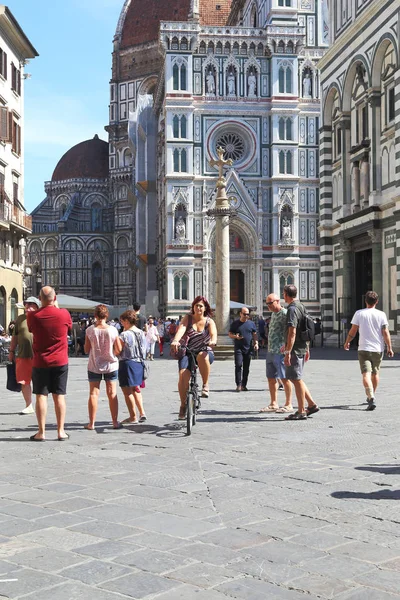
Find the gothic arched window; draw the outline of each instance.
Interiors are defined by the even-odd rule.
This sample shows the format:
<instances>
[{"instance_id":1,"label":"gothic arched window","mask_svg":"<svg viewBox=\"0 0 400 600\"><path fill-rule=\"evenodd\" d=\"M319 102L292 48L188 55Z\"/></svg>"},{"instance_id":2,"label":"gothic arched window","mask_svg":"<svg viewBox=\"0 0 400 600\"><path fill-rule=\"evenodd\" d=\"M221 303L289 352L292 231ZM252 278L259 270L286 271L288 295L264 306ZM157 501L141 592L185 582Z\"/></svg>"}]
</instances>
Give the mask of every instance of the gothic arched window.
<instances>
[{"instance_id":1,"label":"gothic arched window","mask_svg":"<svg viewBox=\"0 0 400 600\"><path fill-rule=\"evenodd\" d=\"M279 93L284 93L285 91L285 71L282 66L279 69L279 77L278 75L279 81Z\"/></svg>"},{"instance_id":2,"label":"gothic arched window","mask_svg":"<svg viewBox=\"0 0 400 600\"><path fill-rule=\"evenodd\" d=\"M179 118L176 114L173 119L173 137L175 138L179 138L180 136Z\"/></svg>"},{"instance_id":3,"label":"gothic arched window","mask_svg":"<svg viewBox=\"0 0 400 600\"><path fill-rule=\"evenodd\" d=\"M174 299L179 300L188 300L188 289L189 279L187 275L183 273L177 273L174 277Z\"/></svg>"},{"instance_id":4,"label":"gothic arched window","mask_svg":"<svg viewBox=\"0 0 400 600\"><path fill-rule=\"evenodd\" d=\"M279 154L279 172L280 174L284 174L285 172L285 153L284 151L280 151Z\"/></svg>"},{"instance_id":5,"label":"gothic arched window","mask_svg":"<svg viewBox=\"0 0 400 600\"><path fill-rule=\"evenodd\" d=\"M102 210L101 206L97 203L96 203L91 206L91 227L92 231L101 231L102 229Z\"/></svg>"},{"instance_id":6,"label":"gothic arched window","mask_svg":"<svg viewBox=\"0 0 400 600\"><path fill-rule=\"evenodd\" d=\"M280 298L283 298L283 292L285 285L293 285L294 283L294 277L292 273L282 273L280 276Z\"/></svg>"},{"instance_id":7,"label":"gothic arched window","mask_svg":"<svg viewBox=\"0 0 400 600\"><path fill-rule=\"evenodd\" d=\"M181 136L182 138L186 138L187 136L187 119L185 115L184 114L181 118Z\"/></svg>"},{"instance_id":8,"label":"gothic arched window","mask_svg":"<svg viewBox=\"0 0 400 600\"><path fill-rule=\"evenodd\" d=\"M186 150L182 150L181 153L181 166L180 171L183 172L187 172L187 155Z\"/></svg>"},{"instance_id":9,"label":"gothic arched window","mask_svg":"<svg viewBox=\"0 0 400 600\"><path fill-rule=\"evenodd\" d=\"M288 94L292 93L292 72L290 68L288 67L286 70L286 90L285 90Z\"/></svg>"},{"instance_id":10,"label":"gothic arched window","mask_svg":"<svg viewBox=\"0 0 400 600\"><path fill-rule=\"evenodd\" d=\"M280 67L278 73L278 79L279 93L284 93L291 94L293 89L292 80L292 70L289 65L286 63Z\"/></svg>"},{"instance_id":11,"label":"gothic arched window","mask_svg":"<svg viewBox=\"0 0 400 600\"><path fill-rule=\"evenodd\" d=\"M187 72L186 67L183 63L180 70L180 89L183 90L187 90Z\"/></svg>"},{"instance_id":12,"label":"gothic arched window","mask_svg":"<svg viewBox=\"0 0 400 600\"><path fill-rule=\"evenodd\" d=\"M289 174L293 174L292 153L293 152L289 151L286 154L286 173Z\"/></svg>"},{"instance_id":13,"label":"gothic arched window","mask_svg":"<svg viewBox=\"0 0 400 600\"><path fill-rule=\"evenodd\" d=\"M92 296L94 297L98 297L102 295L102 268L100 263L98 262L97 262L93 264L92 269Z\"/></svg>"},{"instance_id":14,"label":"gothic arched window","mask_svg":"<svg viewBox=\"0 0 400 600\"><path fill-rule=\"evenodd\" d=\"M179 90L179 68L177 64L175 63L173 67L173 89L175 90Z\"/></svg>"},{"instance_id":15,"label":"gothic arched window","mask_svg":"<svg viewBox=\"0 0 400 600\"><path fill-rule=\"evenodd\" d=\"M179 150L177 149L175 149L173 155L173 168L174 172L179 172L180 170L180 159Z\"/></svg>"}]
</instances>

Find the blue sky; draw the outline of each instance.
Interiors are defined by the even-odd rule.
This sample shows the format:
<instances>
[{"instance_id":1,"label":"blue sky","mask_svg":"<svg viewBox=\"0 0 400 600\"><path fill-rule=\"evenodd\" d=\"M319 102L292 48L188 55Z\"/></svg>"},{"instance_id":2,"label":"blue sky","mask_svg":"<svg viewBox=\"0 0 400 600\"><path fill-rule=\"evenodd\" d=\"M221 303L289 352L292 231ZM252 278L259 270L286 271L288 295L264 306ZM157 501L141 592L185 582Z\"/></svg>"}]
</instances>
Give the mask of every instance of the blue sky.
<instances>
[{"instance_id":1,"label":"blue sky","mask_svg":"<svg viewBox=\"0 0 400 600\"><path fill-rule=\"evenodd\" d=\"M29 213L45 198L44 182L50 180L57 162L70 147L97 134L103 139L108 140L104 127L108 122L109 82L111 75L111 63L112 41L124 0L11 0L5 2L40 55L26 66L26 72L33 76L25 81L25 205Z\"/></svg>"}]
</instances>

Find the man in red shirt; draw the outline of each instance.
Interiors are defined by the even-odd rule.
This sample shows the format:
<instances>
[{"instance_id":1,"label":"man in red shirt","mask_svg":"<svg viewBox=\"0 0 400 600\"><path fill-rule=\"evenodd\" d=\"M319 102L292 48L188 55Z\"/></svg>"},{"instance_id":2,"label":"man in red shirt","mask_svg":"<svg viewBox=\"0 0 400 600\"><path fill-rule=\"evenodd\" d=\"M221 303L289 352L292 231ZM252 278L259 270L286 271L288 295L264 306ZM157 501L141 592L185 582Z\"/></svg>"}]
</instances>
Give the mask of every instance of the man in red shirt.
<instances>
[{"instance_id":1,"label":"man in red shirt","mask_svg":"<svg viewBox=\"0 0 400 600\"><path fill-rule=\"evenodd\" d=\"M57 422L58 440L63 441L69 438L64 429L66 408L65 397L68 375L68 333L72 328L72 321L69 312L65 309L61 309L57 306L55 289L45 285L40 291L41 309L27 314L28 327L33 335L33 370L32 374L33 392L36 396L36 413L38 424L38 432L30 437L30 441L45 441L45 431L48 393L52 393L54 402Z\"/></svg>"}]
</instances>

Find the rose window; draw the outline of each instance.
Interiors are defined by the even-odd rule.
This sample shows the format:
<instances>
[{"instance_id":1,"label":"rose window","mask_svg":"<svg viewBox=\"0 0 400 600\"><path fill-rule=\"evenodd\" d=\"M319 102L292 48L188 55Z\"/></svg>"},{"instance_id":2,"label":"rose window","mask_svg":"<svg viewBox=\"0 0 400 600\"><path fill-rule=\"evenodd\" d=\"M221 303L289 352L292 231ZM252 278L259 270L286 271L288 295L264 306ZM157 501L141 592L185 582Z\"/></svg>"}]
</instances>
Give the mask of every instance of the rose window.
<instances>
[{"instance_id":1,"label":"rose window","mask_svg":"<svg viewBox=\"0 0 400 600\"><path fill-rule=\"evenodd\" d=\"M245 144L242 138L238 134L234 133L225 133L217 138L216 143L216 148L221 146L224 150L224 159L231 159L234 161L238 161L243 157L245 148Z\"/></svg>"}]
</instances>

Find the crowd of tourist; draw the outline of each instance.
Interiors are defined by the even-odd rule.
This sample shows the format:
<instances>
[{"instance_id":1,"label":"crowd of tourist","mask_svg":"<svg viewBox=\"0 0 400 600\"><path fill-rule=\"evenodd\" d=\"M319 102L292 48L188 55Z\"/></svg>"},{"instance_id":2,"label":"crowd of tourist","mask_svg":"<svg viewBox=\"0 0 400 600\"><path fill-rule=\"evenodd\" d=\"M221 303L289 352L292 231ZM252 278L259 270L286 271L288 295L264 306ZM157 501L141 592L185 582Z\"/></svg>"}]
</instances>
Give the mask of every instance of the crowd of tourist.
<instances>
[{"instance_id":1,"label":"crowd of tourist","mask_svg":"<svg viewBox=\"0 0 400 600\"><path fill-rule=\"evenodd\" d=\"M87 430L95 430L100 384L104 379L113 429L119 429L125 424L144 423L147 419L143 404L142 390L145 386L147 369L146 360L154 360L155 346L158 342L162 356L165 340L171 341L171 353L178 359L178 387L180 400L179 419L186 419L186 397L194 361L197 363L202 381L201 397L208 398L210 370L214 360L214 348L217 343L217 330L208 300L202 296L197 296L192 303L190 311L178 320L146 318L140 313L140 304L135 304L117 319L109 319L108 308L102 304L96 306L92 320L80 323L82 353L88 356L88 377L89 389ZM304 367L309 358L310 346L315 337L315 325L301 302L297 301L297 288L293 285L285 285L283 295L287 308L282 307L279 296L271 294L265 299L271 314L267 327L256 327L246 306L242 307L239 317L231 323L228 336L234 341L235 383L237 392L246 392L252 356L258 351L259 339L267 345L266 372L271 402L259 412L289 413L284 419L291 421L301 421L320 411L303 379ZM64 441L70 437L64 428L66 408L65 398L68 376L68 338L73 326L70 313L58 307L55 290L46 285L40 292L40 298L30 297L24 301L24 313L12 323L9 359L15 366L16 381L20 384L26 407L19 414L30 414L36 411L38 432L29 438L37 443L45 440L48 395L52 393L57 421L57 440ZM393 354L386 315L377 309L378 295L371 291L365 294L366 308L355 313L344 347L348 351L351 340L359 333L359 360L369 411L376 409L376 391L379 381L379 371L385 344L390 358ZM129 416L121 422L118 417L119 409L117 389L117 381L122 391ZM277 389L285 390L285 405L279 407ZM297 411L292 406L292 390L294 386L297 402ZM33 407L31 381L36 399L35 411Z\"/></svg>"}]
</instances>

